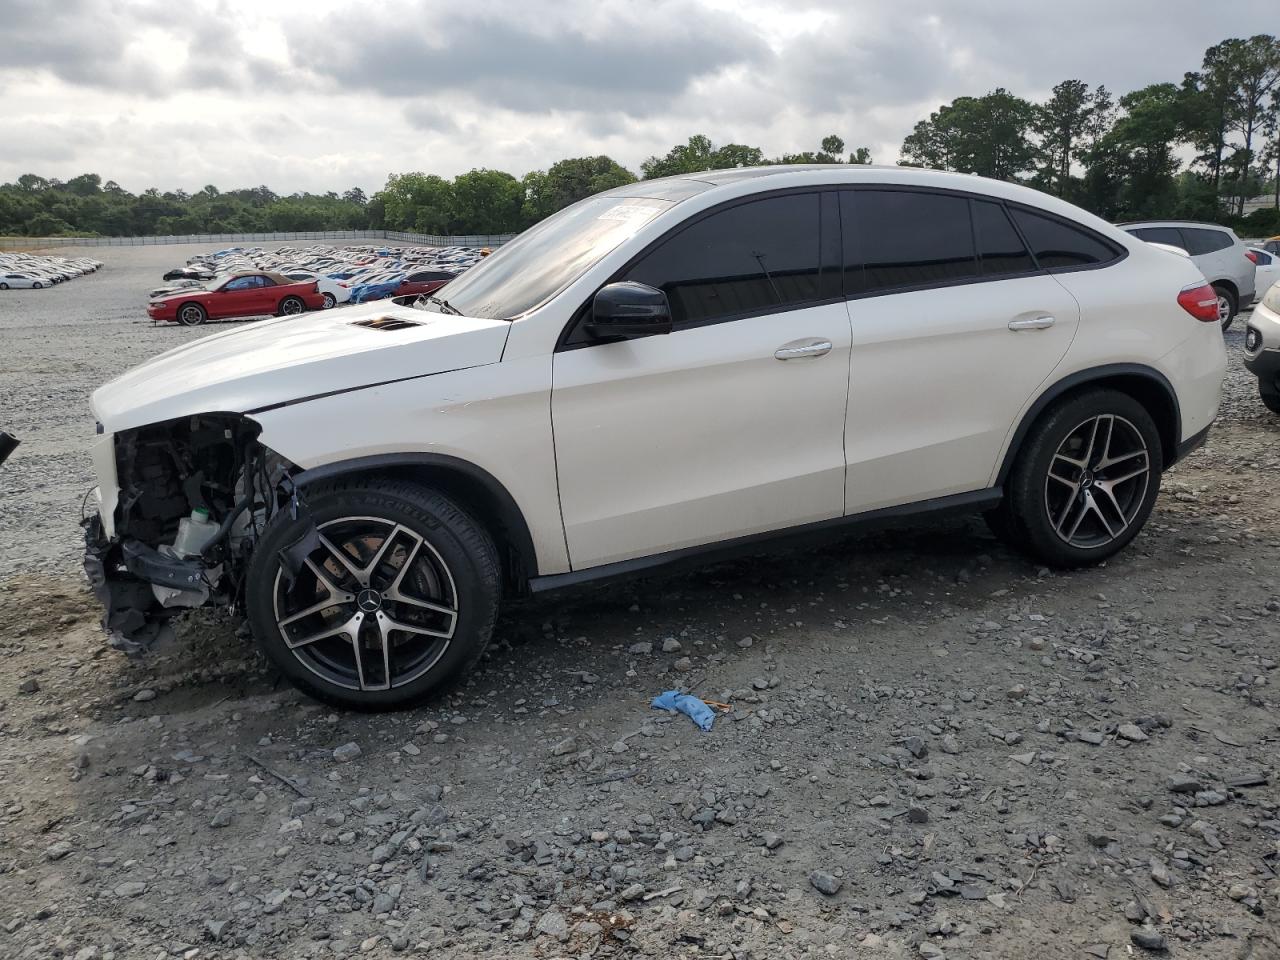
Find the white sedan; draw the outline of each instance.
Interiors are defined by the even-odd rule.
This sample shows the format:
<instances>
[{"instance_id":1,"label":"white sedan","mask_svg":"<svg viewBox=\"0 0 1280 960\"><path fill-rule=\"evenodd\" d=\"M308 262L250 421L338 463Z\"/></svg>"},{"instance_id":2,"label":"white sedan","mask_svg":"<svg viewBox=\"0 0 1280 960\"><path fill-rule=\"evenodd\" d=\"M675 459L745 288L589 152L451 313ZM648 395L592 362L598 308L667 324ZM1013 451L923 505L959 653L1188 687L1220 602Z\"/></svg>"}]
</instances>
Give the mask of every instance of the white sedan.
<instances>
[{"instance_id":1,"label":"white sedan","mask_svg":"<svg viewBox=\"0 0 1280 960\"><path fill-rule=\"evenodd\" d=\"M0 290L28 288L38 289L52 285L49 279L25 273L0 273Z\"/></svg>"},{"instance_id":2,"label":"white sedan","mask_svg":"<svg viewBox=\"0 0 1280 960\"><path fill-rule=\"evenodd\" d=\"M1250 259L1254 260L1256 271L1255 275L1256 279L1255 287L1259 301L1264 296L1273 284L1280 281L1280 254L1272 253L1259 247L1249 247Z\"/></svg>"},{"instance_id":3,"label":"white sedan","mask_svg":"<svg viewBox=\"0 0 1280 960\"><path fill-rule=\"evenodd\" d=\"M351 296L351 290L336 279L305 270L290 270L285 272L285 276L300 282L312 281L316 283L318 291L324 296L323 309L329 309L339 304L347 302Z\"/></svg>"}]
</instances>

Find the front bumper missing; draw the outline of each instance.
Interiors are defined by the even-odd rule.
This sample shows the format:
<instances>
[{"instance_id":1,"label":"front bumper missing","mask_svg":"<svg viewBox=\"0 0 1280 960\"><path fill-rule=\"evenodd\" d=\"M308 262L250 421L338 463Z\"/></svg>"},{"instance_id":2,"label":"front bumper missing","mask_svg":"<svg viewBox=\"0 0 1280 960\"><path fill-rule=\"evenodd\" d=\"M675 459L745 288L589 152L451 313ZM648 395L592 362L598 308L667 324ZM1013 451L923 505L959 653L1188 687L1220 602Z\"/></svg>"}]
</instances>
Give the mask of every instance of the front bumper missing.
<instances>
[{"instance_id":1,"label":"front bumper missing","mask_svg":"<svg viewBox=\"0 0 1280 960\"><path fill-rule=\"evenodd\" d=\"M161 597L192 593L202 600L208 597L205 571L199 561L167 557L136 541L120 542L106 536L100 517L94 516L84 521L86 546L83 567L92 591L104 610L101 622L110 646L132 656L142 654L161 640L172 637L171 619L185 607L199 604L187 603L170 606L162 602Z\"/></svg>"}]
</instances>

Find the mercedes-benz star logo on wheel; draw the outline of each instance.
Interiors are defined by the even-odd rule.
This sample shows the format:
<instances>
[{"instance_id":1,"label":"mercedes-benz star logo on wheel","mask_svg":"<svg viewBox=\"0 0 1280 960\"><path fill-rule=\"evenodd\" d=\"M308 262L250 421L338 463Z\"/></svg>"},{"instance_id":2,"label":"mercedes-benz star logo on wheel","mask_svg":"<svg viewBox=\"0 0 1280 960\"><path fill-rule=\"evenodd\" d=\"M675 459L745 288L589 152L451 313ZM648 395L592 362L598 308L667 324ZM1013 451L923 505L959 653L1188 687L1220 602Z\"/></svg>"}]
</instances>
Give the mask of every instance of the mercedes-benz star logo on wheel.
<instances>
[{"instance_id":1,"label":"mercedes-benz star logo on wheel","mask_svg":"<svg viewBox=\"0 0 1280 960\"><path fill-rule=\"evenodd\" d=\"M382 602L381 596L377 591L370 589L366 589L361 591L357 598L357 605L360 610L365 613L373 613L380 609Z\"/></svg>"}]
</instances>

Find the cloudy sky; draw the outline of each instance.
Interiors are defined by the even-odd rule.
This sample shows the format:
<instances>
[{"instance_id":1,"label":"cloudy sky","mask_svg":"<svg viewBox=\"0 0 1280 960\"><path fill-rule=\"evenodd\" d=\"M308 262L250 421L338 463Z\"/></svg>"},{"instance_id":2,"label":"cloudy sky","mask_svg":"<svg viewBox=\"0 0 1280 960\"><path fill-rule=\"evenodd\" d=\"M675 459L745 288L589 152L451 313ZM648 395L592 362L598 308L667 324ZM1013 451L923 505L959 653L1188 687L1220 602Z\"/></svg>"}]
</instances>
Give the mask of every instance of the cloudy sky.
<instances>
[{"instance_id":1,"label":"cloudy sky","mask_svg":"<svg viewBox=\"0 0 1280 960\"><path fill-rule=\"evenodd\" d=\"M1002 0L385 0L371 2L196 0L0 0L0 183L27 171L61 179L92 171L131 190L268 185L278 192L380 187L389 172L420 170L450 175L483 165L521 174L567 156L606 153L631 168L694 133L763 147L768 154L815 148L823 135L836 131L850 146L869 145L877 162L893 162L914 122L953 97L1002 87L1038 99L1058 80L1077 78L1121 92L1197 69L1205 47L1228 37L1275 31L1280 24L1274 0L1077 0L1057 4Z\"/></svg>"}]
</instances>

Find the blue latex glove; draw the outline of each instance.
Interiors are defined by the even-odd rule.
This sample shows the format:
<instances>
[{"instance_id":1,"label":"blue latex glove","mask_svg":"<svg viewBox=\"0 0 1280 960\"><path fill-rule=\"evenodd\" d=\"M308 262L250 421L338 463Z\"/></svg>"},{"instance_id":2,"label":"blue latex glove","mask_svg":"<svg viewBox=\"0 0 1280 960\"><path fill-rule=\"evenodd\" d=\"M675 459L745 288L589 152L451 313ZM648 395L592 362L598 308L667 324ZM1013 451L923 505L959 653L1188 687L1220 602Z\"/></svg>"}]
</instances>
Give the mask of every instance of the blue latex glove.
<instances>
[{"instance_id":1,"label":"blue latex glove","mask_svg":"<svg viewBox=\"0 0 1280 960\"><path fill-rule=\"evenodd\" d=\"M711 731L715 716L713 711L708 705L698 698L688 694L683 694L676 690L670 690L659 695L652 700L651 705L654 708L680 712L690 717L702 731Z\"/></svg>"}]
</instances>

